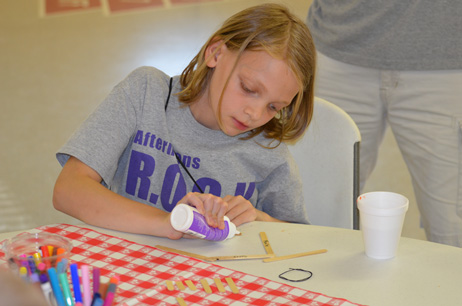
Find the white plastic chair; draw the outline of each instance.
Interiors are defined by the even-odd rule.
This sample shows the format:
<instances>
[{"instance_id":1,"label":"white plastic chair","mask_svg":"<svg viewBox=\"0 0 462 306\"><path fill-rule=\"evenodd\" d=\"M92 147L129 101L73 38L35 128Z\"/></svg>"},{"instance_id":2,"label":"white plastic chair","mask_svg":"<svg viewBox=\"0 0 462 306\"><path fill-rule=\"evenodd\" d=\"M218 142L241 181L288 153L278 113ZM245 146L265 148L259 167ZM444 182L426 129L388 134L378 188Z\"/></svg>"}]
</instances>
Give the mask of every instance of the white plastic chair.
<instances>
[{"instance_id":1,"label":"white plastic chair","mask_svg":"<svg viewBox=\"0 0 462 306\"><path fill-rule=\"evenodd\" d=\"M348 114L334 104L320 98L316 97L315 101L313 118L303 138L294 145L289 145L289 149L298 165L303 184L303 192L308 213L311 224L353 229L359 229L359 216L356 204L356 200L359 194L359 147L361 139L359 130L354 122Z\"/></svg>"}]
</instances>

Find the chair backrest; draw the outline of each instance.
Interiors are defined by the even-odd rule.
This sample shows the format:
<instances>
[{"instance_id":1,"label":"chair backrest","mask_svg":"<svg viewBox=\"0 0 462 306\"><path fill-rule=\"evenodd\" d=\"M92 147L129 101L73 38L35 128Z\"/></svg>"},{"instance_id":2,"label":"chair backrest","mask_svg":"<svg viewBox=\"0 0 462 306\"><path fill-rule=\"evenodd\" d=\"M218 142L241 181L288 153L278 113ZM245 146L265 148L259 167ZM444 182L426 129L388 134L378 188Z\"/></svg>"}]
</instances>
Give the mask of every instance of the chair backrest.
<instances>
[{"instance_id":1,"label":"chair backrest","mask_svg":"<svg viewBox=\"0 0 462 306\"><path fill-rule=\"evenodd\" d=\"M356 200L359 194L359 147L361 139L359 130L354 122L348 114L336 105L320 98L315 97L313 118L303 138L293 145L289 145L289 149L298 165L303 184L304 196L310 222L315 225L329 226L353 229L359 229L359 216L356 204Z\"/></svg>"}]
</instances>

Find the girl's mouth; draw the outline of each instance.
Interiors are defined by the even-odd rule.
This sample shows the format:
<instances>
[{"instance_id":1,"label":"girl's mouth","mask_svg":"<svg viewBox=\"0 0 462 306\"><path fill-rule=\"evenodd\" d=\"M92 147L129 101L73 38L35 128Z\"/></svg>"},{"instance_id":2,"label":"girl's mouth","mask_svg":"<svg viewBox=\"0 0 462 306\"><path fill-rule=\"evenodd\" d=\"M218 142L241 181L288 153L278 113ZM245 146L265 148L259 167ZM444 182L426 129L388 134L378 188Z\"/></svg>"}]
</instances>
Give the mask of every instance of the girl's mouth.
<instances>
[{"instance_id":1,"label":"girl's mouth","mask_svg":"<svg viewBox=\"0 0 462 306\"><path fill-rule=\"evenodd\" d=\"M233 117L233 121L236 128L242 131L244 131L248 129L248 126L244 124L238 120L234 118Z\"/></svg>"}]
</instances>

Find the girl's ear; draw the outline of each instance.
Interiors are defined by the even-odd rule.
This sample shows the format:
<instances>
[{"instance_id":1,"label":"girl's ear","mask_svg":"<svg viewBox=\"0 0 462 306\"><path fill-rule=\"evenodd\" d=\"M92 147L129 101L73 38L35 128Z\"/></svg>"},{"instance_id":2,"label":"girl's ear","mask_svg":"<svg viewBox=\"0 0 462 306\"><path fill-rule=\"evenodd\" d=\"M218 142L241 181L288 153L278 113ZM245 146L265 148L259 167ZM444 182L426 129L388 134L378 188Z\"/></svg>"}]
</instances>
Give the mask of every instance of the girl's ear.
<instances>
[{"instance_id":1,"label":"girl's ear","mask_svg":"<svg viewBox=\"0 0 462 306\"><path fill-rule=\"evenodd\" d=\"M214 68L217 64L220 56L226 48L226 46L222 40L215 40L210 43L206 49L205 53L205 57L206 63L209 68Z\"/></svg>"}]
</instances>

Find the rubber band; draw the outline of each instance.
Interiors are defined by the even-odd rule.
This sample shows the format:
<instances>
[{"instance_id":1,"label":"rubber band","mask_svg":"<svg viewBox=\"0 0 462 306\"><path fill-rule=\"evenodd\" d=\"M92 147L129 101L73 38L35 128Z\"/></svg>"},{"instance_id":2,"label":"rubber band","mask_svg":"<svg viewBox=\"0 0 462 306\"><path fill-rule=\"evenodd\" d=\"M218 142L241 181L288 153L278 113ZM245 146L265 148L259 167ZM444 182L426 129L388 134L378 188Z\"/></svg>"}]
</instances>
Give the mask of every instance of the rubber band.
<instances>
[{"instance_id":1,"label":"rubber band","mask_svg":"<svg viewBox=\"0 0 462 306\"><path fill-rule=\"evenodd\" d=\"M284 272L279 275L279 278L289 281L294 282L300 282L305 281L311 278L313 274L312 272L307 270L301 269L288 268L290 269ZM308 276L304 278L298 279L291 279L284 276L284 274L289 273L294 271L298 271L308 273Z\"/></svg>"}]
</instances>

